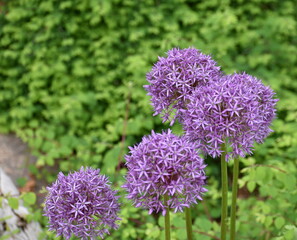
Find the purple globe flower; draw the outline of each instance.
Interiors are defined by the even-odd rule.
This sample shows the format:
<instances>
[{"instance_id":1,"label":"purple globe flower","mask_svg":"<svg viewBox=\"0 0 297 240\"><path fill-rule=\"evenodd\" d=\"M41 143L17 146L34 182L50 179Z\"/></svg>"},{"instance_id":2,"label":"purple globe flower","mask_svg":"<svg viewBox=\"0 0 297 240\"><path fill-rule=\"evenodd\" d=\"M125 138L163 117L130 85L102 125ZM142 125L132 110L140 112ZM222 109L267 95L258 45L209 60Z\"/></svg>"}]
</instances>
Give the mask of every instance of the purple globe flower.
<instances>
[{"instance_id":1,"label":"purple globe flower","mask_svg":"<svg viewBox=\"0 0 297 240\"><path fill-rule=\"evenodd\" d=\"M136 207L142 207L149 210L149 213L162 211L163 216L166 214L166 208L171 208L175 211L182 211L184 207L188 207L192 204L197 203L197 199L202 201L202 194L207 191L204 187L206 177L204 171L205 165L202 158L200 158L197 152L195 143L188 142L184 137L174 136L169 129L161 134L152 132L152 134L143 138L140 144L130 148L130 154L126 156L128 171L126 178L126 182L123 186L128 192L127 198L133 200ZM169 198L168 202L164 203L164 195L167 195Z\"/></svg>"},{"instance_id":2,"label":"purple globe flower","mask_svg":"<svg viewBox=\"0 0 297 240\"><path fill-rule=\"evenodd\" d=\"M196 142L204 152L214 157L221 155L221 146L224 142L232 148L227 157L233 157L244 156L251 153L254 142L261 143L266 136L272 131L269 127L276 114L275 107L277 100L272 97L276 94L268 87L263 85L261 81L256 78L244 73L240 74L236 74L224 76L220 81L214 82L210 85L197 88L188 99L187 109L182 110L181 116L181 120L187 138Z\"/></svg>"},{"instance_id":3,"label":"purple globe flower","mask_svg":"<svg viewBox=\"0 0 297 240\"><path fill-rule=\"evenodd\" d=\"M66 176L59 172L57 180L51 185L53 186L47 188L49 192L45 201L44 215L49 218L49 230L56 231L57 236L62 236L66 239L70 238L72 234L81 239L97 239L97 235L103 238L105 234L109 234L109 229L117 229L118 227L115 221L120 220L117 216L119 209L118 196L115 196L116 192L110 189L108 178L103 175L99 175L100 171L90 168L85 169L82 167L79 172L74 172Z\"/></svg>"},{"instance_id":4,"label":"purple globe flower","mask_svg":"<svg viewBox=\"0 0 297 240\"><path fill-rule=\"evenodd\" d=\"M144 86L150 96L155 111L154 115L161 114L164 122L168 120L173 124L176 116L171 115L178 115L179 110L185 108L185 99L196 87L206 85L209 81L217 79L221 75L220 68L214 60L208 55L203 54L198 50L194 48L188 48L186 49L172 49L167 52L168 57L159 57L158 61L147 75L147 81L151 84ZM170 120L171 116L174 118Z\"/></svg>"}]
</instances>

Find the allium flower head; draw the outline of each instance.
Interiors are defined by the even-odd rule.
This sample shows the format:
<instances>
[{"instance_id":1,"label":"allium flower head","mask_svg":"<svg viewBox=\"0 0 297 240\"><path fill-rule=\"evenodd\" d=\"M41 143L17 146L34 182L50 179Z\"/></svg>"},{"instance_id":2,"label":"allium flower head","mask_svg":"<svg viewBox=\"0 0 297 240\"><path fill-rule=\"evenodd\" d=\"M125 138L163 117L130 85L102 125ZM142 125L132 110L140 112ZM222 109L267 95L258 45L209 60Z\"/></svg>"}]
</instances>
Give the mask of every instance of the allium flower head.
<instances>
[{"instance_id":1,"label":"allium flower head","mask_svg":"<svg viewBox=\"0 0 297 240\"><path fill-rule=\"evenodd\" d=\"M99 175L100 171L90 168L85 169L82 167L80 171L71 173L67 176L60 172L57 179L52 185L53 186L47 188L49 192L45 201L44 215L49 218L49 229L52 231L56 231L57 236L62 236L66 239L70 238L72 234L81 239L97 239L97 235L103 238L104 234L109 234L109 229L115 229L119 226L115 223L118 219L117 214L119 210L118 196L115 196L116 192L110 189L108 178L103 175Z\"/></svg>"},{"instance_id":2,"label":"allium flower head","mask_svg":"<svg viewBox=\"0 0 297 240\"><path fill-rule=\"evenodd\" d=\"M197 142L202 150L213 157L221 155L221 145L225 142L233 149L230 153L231 157L244 156L251 153L254 142L261 143L266 136L272 131L269 127L276 114L275 107L277 100L272 97L276 94L268 87L263 85L261 81L256 78L244 73L240 74L236 74L224 76L220 81L214 82L210 85L196 89L188 99L187 110L182 110L181 121L187 137L192 141Z\"/></svg>"},{"instance_id":3,"label":"allium flower head","mask_svg":"<svg viewBox=\"0 0 297 240\"><path fill-rule=\"evenodd\" d=\"M142 207L149 210L149 213L161 211L164 216L167 208L171 208L175 211L182 211L184 207L189 207L192 203L197 203L197 199L202 201L202 194L207 191L204 187L206 177L204 171L205 165L202 158L201 159L197 153L195 144L187 141L184 137L174 136L169 129L161 134L152 132L152 134L143 138L140 144L130 148L130 154L126 156L128 171L126 178L126 184L122 187L127 190L128 194L127 198L133 200L136 207ZM165 193L169 198L168 202L164 203L164 197Z\"/></svg>"},{"instance_id":4,"label":"allium flower head","mask_svg":"<svg viewBox=\"0 0 297 240\"><path fill-rule=\"evenodd\" d=\"M218 67L216 62L208 55L203 54L198 50L194 48L180 49L175 48L167 52L168 57L159 57L158 61L147 75L147 81L151 84L144 86L150 96L155 111L154 115L161 114L164 122L169 120L170 116L175 113L178 114L179 110L184 108L186 96L187 96L197 87L205 85L210 81L217 79L220 74L220 67ZM171 123L174 123L174 117Z\"/></svg>"}]
</instances>

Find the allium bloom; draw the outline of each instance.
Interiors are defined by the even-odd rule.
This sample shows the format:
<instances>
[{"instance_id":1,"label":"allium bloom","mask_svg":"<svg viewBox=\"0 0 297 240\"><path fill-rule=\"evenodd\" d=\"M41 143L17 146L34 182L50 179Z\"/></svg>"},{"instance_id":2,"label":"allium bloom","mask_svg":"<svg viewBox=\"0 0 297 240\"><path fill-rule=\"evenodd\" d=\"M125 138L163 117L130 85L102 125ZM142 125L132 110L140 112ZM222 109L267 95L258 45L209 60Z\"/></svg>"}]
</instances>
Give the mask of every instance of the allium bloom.
<instances>
[{"instance_id":1,"label":"allium bloom","mask_svg":"<svg viewBox=\"0 0 297 240\"><path fill-rule=\"evenodd\" d=\"M55 230L58 236L62 236L66 239L70 238L72 234L81 239L97 239L97 235L103 238L104 234L109 234L109 228L115 229L119 226L115 222L120 219L116 216L119 210L118 196L115 196L116 192L110 189L108 178L103 175L99 175L100 171L90 168L85 169L82 167L79 172L74 172L66 176L59 172L57 180L51 185L53 186L47 188L49 192L46 198L44 211L46 216L49 218L49 228L51 231Z\"/></svg>"},{"instance_id":2,"label":"allium bloom","mask_svg":"<svg viewBox=\"0 0 297 240\"><path fill-rule=\"evenodd\" d=\"M154 115L161 114L164 122L169 120L170 116L175 113L178 114L179 110L184 108L186 97L197 87L205 85L210 81L217 79L220 74L220 67L218 67L216 62L208 55L203 54L198 50L194 48L189 48L185 49L172 49L167 52L168 57L159 57L158 61L147 75L147 81L151 84L144 86L150 96L155 111ZM171 123L173 123L176 116L175 115Z\"/></svg>"},{"instance_id":3,"label":"allium bloom","mask_svg":"<svg viewBox=\"0 0 297 240\"><path fill-rule=\"evenodd\" d=\"M182 211L184 207L189 207L192 203L197 203L197 199L202 200L202 194L207 191L204 187L206 177L204 171L205 165L202 158L201 159L197 153L195 144L187 141L184 137L174 136L169 129L161 134L152 132L152 134L143 138L140 144L130 148L130 154L126 156L128 171L126 178L126 184L122 187L127 190L128 194L127 198L133 200L136 207L142 207L149 210L149 213L162 211L163 216L166 214L166 208L171 208L175 211ZM169 198L168 202L164 203L164 197L165 193Z\"/></svg>"},{"instance_id":4,"label":"allium bloom","mask_svg":"<svg viewBox=\"0 0 297 240\"><path fill-rule=\"evenodd\" d=\"M275 107L277 100L272 97L276 94L268 87L263 85L261 81L256 78L244 73L240 74L236 74L224 76L220 81L214 82L210 85L196 89L188 99L187 109L182 111L182 124L188 138L192 141L197 142L202 150L213 157L221 155L221 144L226 142L227 146L231 146L232 149L230 153L232 157L244 156L251 153L254 142L261 143L266 136L272 131L269 127L276 114Z\"/></svg>"}]
</instances>

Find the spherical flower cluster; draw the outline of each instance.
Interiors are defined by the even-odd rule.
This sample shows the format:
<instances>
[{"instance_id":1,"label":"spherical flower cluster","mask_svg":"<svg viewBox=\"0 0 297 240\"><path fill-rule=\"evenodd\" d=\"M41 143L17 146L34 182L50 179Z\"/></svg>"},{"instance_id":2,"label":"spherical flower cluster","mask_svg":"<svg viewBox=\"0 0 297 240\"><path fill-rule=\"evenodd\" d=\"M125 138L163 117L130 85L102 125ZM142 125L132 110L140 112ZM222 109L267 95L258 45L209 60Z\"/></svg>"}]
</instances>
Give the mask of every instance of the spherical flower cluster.
<instances>
[{"instance_id":1,"label":"spherical flower cluster","mask_svg":"<svg viewBox=\"0 0 297 240\"><path fill-rule=\"evenodd\" d=\"M119 210L118 196L115 196L116 192L110 189L108 178L103 175L99 175L100 171L90 168L81 168L80 171L71 173L67 177L60 172L57 179L48 190L48 194L45 201L44 215L49 218L49 229L52 231L56 231L57 236L62 236L66 239L70 238L72 234L81 239L97 239L97 235L103 238L104 234L109 234L109 229L111 228L116 229L118 226L115 221L119 220L117 214Z\"/></svg>"},{"instance_id":2,"label":"spherical flower cluster","mask_svg":"<svg viewBox=\"0 0 297 240\"><path fill-rule=\"evenodd\" d=\"M221 147L224 142L233 149L229 152L232 157L244 156L251 153L254 142L261 143L266 136L272 131L269 127L276 114L275 107L277 100L272 97L276 94L268 87L263 85L261 81L256 78L244 73L224 76L220 81L214 82L210 85L199 88L194 91L192 95L188 97L188 104L186 110L182 110L181 119L186 136L192 141L196 141L202 150L213 157L219 156L222 151Z\"/></svg>"},{"instance_id":3,"label":"spherical flower cluster","mask_svg":"<svg viewBox=\"0 0 297 240\"><path fill-rule=\"evenodd\" d=\"M185 99L196 87L205 85L210 81L217 79L221 75L220 71L220 67L218 67L216 62L208 55L203 54L198 50L194 48L189 48L185 49L173 49L167 52L168 57L159 57L158 61L147 75L147 81L151 84L144 86L150 96L155 111L154 115L161 114L164 122L170 119L171 115L175 114L171 123L173 124L175 118L178 114L179 110L185 108Z\"/></svg>"},{"instance_id":4,"label":"spherical flower cluster","mask_svg":"<svg viewBox=\"0 0 297 240\"><path fill-rule=\"evenodd\" d=\"M128 171L126 178L126 184L123 186L128 192L127 198L133 200L136 207L142 207L149 210L149 213L156 212L161 212L165 216L167 207L175 210L173 211L182 211L184 207L189 207L192 203L197 203L197 199L202 201L202 194L207 191L204 187L206 178L204 171L205 165L202 158L201 159L197 153L195 144L187 141L184 137L174 136L169 129L161 134L152 132L152 134L143 138L140 144L130 148L130 154L126 156ZM168 195L169 201L164 202L164 195Z\"/></svg>"}]
</instances>

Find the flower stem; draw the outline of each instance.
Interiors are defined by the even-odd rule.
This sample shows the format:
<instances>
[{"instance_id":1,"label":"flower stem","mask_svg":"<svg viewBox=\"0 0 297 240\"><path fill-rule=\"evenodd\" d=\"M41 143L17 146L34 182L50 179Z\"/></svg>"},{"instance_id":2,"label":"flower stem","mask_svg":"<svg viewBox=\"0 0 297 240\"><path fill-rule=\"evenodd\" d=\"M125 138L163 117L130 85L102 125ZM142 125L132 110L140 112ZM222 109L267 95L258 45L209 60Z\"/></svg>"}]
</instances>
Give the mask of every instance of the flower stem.
<instances>
[{"instance_id":1,"label":"flower stem","mask_svg":"<svg viewBox=\"0 0 297 240\"><path fill-rule=\"evenodd\" d=\"M224 144L222 144L222 149L223 151L221 157L221 168L222 188L222 194L221 213L221 240L226 240L227 226L227 219L228 207L227 203L228 191L227 169L226 154L226 145Z\"/></svg>"},{"instance_id":2,"label":"flower stem","mask_svg":"<svg viewBox=\"0 0 297 240\"><path fill-rule=\"evenodd\" d=\"M187 240L193 240L192 225L191 209L190 206L189 208L185 208L186 223L187 235Z\"/></svg>"},{"instance_id":3,"label":"flower stem","mask_svg":"<svg viewBox=\"0 0 297 240\"><path fill-rule=\"evenodd\" d=\"M232 199L231 212L231 216L230 235L230 240L235 240L236 234L235 236L236 228L236 206L238 187L238 179L239 163L239 159L237 158L234 159L233 173L233 177L232 194Z\"/></svg>"},{"instance_id":4,"label":"flower stem","mask_svg":"<svg viewBox=\"0 0 297 240\"><path fill-rule=\"evenodd\" d=\"M165 240L170 240L171 236L170 238L170 210L168 206L168 202L169 198L167 194L165 195L164 196L164 204L166 207L165 223Z\"/></svg>"}]
</instances>

